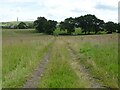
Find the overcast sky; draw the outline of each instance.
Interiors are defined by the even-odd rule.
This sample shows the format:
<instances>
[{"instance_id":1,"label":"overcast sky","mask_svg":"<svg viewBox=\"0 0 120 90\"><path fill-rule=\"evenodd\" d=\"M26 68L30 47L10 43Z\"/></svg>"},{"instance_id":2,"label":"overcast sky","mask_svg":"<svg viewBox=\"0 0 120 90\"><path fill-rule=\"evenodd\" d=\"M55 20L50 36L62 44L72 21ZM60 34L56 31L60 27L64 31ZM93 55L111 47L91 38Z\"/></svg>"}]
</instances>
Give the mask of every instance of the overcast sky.
<instances>
[{"instance_id":1,"label":"overcast sky","mask_svg":"<svg viewBox=\"0 0 120 90\"><path fill-rule=\"evenodd\" d=\"M47 18L48 19L60 21L62 21L66 18L71 17L76 17L87 14L93 14L97 16L99 18L107 22L107 21L111 21L118 22L118 1L120 0L1 0L0 3L0 22L7 21L16 21L18 17L20 21L31 21L36 20L38 16L43 16Z\"/></svg>"}]
</instances>

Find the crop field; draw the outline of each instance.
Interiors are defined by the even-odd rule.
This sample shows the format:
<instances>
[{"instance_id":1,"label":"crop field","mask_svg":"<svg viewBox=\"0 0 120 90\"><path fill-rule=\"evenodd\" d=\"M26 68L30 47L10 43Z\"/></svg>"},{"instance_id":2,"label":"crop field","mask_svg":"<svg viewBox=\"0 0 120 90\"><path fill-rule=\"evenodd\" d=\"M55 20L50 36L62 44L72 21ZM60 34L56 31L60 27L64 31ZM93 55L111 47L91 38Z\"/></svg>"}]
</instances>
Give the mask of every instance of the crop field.
<instances>
[{"instance_id":1,"label":"crop field","mask_svg":"<svg viewBox=\"0 0 120 90\"><path fill-rule=\"evenodd\" d=\"M2 32L3 37L2 50L2 87L5 88L118 88L118 34L113 34L105 35L107 34L101 35L89 35L67 36L58 36L46 35L38 33L36 33L34 29L28 30L3 29Z\"/></svg>"}]
</instances>

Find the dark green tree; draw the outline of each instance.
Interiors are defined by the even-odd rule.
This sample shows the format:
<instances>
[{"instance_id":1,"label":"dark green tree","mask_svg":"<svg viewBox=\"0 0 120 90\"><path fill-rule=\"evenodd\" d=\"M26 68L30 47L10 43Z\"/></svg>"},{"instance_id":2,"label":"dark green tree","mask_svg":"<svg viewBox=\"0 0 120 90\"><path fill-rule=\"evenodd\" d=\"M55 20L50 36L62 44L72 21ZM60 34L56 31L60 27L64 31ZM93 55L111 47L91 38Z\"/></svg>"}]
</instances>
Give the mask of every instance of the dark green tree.
<instances>
[{"instance_id":1,"label":"dark green tree","mask_svg":"<svg viewBox=\"0 0 120 90\"><path fill-rule=\"evenodd\" d=\"M114 30L115 29L114 26L114 22L110 21L106 23L105 24L105 29L108 34L111 34Z\"/></svg>"},{"instance_id":2,"label":"dark green tree","mask_svg":"<svg viewBox=\"0 0 120 90\"><path fill-rule=\"evenodd\" d=\"M86 35L88 33L89 35L91 31L95 32L96 35L101 29L102 31L103 27L104 21L97 18L95 15L88 14L86 15L75 18L75 27L81 27L83 31L81 32L85 32Z\"/></svg>"},{"instance_id":3,"label":"dark green tree","mask_svg":"<svg viewBox=\"0 0 120 90\"><path fill-rule=\"evenodd\" d=\"M37 31L38 30L40 33L53 34L53 30L54 31L56 27L57 21L48 20L47 22L47 19L44 17L38 17L36 21L34 21L34 25Z\"/></svg>"},{"instance_id":4,"label":"dark green tree","mask_svg":"<svg viewBox=\"0 0 120 90\"><path fill-rule=\"evenodd\" d=\"M116 23L114 23L114 27L113 32L118 32L119 27L118 29L119 22L118 24Z\"/></svg>"},{"instance_id":5,"label":"dark green tree","mask_svg":"<svg viewBox=\"0 0 120 90\"><path fill-rule=\"evenodd\" d=\"M83 16L79 16L81 17L76 18L76 24L74 24L78 26L76 27L81 27L83 31L81 32L85 32L86 35L87 29L87 22L85 17Z\"/></svg>"},{"instance_id":6,"label":"dark green tree","mask_svg":"<svg viewBox=\"0 0 120 90\"><path fill-rule=\"evenodd\" d=\"M45 33L47 23L47 19L44 17L38 17L36 21L34 21L34 25L37 31L41 33Z\"/></svg>"},{"instance_id":7,"label":"dark green tree","mask_svg":"<svg viewBox=\"0 0 120 90\"><path fill-rule=\"evenodd\" d=\"M60 25L60 29L64 29L63 30L67 29L67 33L69 34L73 34L71 33L75 31L75 23L73 18L71 17L66 19L65 18L64 22L61 22Z\"/></svg>"},{"instance_id":8,"label":"dark green tree","mask_svg":"<svg viewBox=\"0 0 120 90\"><path fill-rule=\"evenodd\" d=\"M95 33L96 34L100 31L104 31L104 21L99 19L96 19L93 23L93 28L94 26L93 30Z\"/></svg>"},{"instance_id":9,"label":"dark green tree","mask_svg":"<svg viewBox=\"0 0 120 90\"><path fill-rule=\"evenodd\" d=\"M18 26L19 29L26 29L27 27L26 23L22 22L20 22Z\"/></svg>"},{"instance_id":10,"label":"dark green tree","mask_svg":"<svg viewBox=\"0 0 120 90\"><path fill-rule=\"evenodd\" d=\"M45 33L48 34L53 34L53 32L56 28L57 21L52 20L54 21L50 20L48 20L46 26L46 28Z\"/></svg>"},{"instance_id":11,"label":"dark green tree","mask_svg":"<svg viewBox=\"0 0 120 90\"><path fill-rule=\"evenodd\" d=\"M117 33L120 33L120 23L118 23L117 28Z\"/></svg>"},{"instance_id":12,"label":"dark green tree","mask_svg":"<svg viewBox=\"0 0 120 90\"><path fill-rule=\"evenodd\" d=\"M34 26L33 22L29 22L28 24L27 22L27 28L32 29L34 28Z\"/></svg>"},{"instance_id":13,"label":"dark green tree","mask_svg":"<svg viewBox=\"0 0 120 90\"><path fill-rule=\"evenodd\" d=\"M65 26L64 22L61 21L59 26L60 28L60 30L65 30Z\"/></svg>"}]
</instances>

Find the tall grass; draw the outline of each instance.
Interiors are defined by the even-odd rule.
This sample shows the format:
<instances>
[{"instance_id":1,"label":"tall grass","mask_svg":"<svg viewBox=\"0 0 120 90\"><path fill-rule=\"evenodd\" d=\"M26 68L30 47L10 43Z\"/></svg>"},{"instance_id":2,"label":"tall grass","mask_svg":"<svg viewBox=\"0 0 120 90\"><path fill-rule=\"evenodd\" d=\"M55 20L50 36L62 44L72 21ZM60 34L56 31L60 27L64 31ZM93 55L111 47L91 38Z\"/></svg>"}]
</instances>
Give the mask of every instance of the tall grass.
<instances>
[{"instance_id":1,"label":"tall grass","mask_svg":"<svg viewBox=\"0 0 120 90\"><path fill-rule=\"evenodd\" d=\"M71 64L70 61L71 63L71 58L67 49L66 45L65 44L63 40L62 42L61 37L59 40L59 37L58 37L56 42L53 48L51 58L48 66L44 75L43 76L41 81L38 87L41 88L77 88L81 87L83 88L88 86L88 82L83 79L79 78L73 69L70 64Z\"/></svg>"},{"instance_id":2,"label":"tall grass","mask_svg":"<svg viewBox=\"0 0 120 90\"><path fill-rule=\"evenodd\" d=\"M31 38L30 36L26 34L22 35L22 33L18 33L17 37L13 36L11 36L4 34L7 36L3 36L3 56L3 68L2 66L3 75L2 80L3 78L3 87L8 88L18 88L23 87L23 86L26 81L32 74L32 73L41 61L43 56L47 52L49 47L50 47L52 40L53 42L53 37L51 36L33 36L31 34ZM17 34L16 32L12 31L11 32L12 35L12 32ZM21 37L22 36L24 37Z\"/></svg>"},{"instance_id":3,"label":"tall grass","mask_svg":"<svg viewBox=\"0 0 120 90\"><path fill-rule=\"evenodd\" d=\"M80 59L79 63L81 63L85 65L85 66L91 73L94 78L101 82L103 82L105 87L109 87L114 88L118 87L118 43L117 38L118 38L116 34L112 34L114 35L105 35L93 36L89 36L73 37L74 38L68 37L67 36L66 41L69 42L70 46L76 51L80 58L79 61Z\"/></svg>"},{"instance_id":4,"label":"tall grass","mask_svg":"<svg viewBox=\"0 0 120 90\"><path fill-rule=\"evenodd\" d=\"M114 87L118 87L117 76L118 78L118 59L117 44L113 44L101 45L96 44L98 45L85 43L87 44L84 44L82 48L80 49L80 53L84 54L86 56L83 56L87 59L85 60L81 60L89 69L90 67L92 74L93 72L94 77L99 79L100 80L105 83L106 86L112 87L116 88Z\"/></svg>"},{"instance_id":5,"label":"tall grass","mask_svg":"<svg viewBox=\"0 0 120 90\"><path fill-rule=\"evenodd\" d=\"M38 65L43 59L42 59L47 52L51 45L53 47L51 51L51 55L50 60L45 72L42 77L38 87L49 88L75 88L79 87L80 88L89 87L90 82L83 79L80 73L79 72L80 76L78 74L71 64L74 62L67 47L68 44L75 51L79 57L77 65L82 64L88 69L93 77L94 78L101 82L103 82L104 86L113 88L118 86L117 80L118 76L118 47L117 38L118 38L116 34L110 35L96 35L90 36L92 35L82 36L60 36L56 37L56 41L53 45L54 36L45 35L41 34L35 32L35 30L3 30L3 45L2 49L3 49L2 55L3 59L2 63L3 65L2 69L3 75L2 77L3 81L3 87L8 88L19 88L23 87L23 86L26 81L26 80L30 78L33 72ZM80 33L80 30L78 30L77 33ZM57 31L54 33L58 33Z\"/></svg>"}]
</instances>

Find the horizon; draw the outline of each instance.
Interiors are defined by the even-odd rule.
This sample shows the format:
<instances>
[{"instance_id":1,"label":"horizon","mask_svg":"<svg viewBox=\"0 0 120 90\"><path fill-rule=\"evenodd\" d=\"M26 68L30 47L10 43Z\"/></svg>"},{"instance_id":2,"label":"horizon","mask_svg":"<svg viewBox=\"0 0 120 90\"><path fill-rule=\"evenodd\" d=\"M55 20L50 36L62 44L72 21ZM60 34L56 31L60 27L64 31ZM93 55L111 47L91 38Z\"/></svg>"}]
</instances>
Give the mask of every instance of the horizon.
<instances>
[{"instance_id":1,"label":"horizon","mask_svg":"<svg viewBox=\"0 0 120 90\"><path fill-rule=\"evenodd\" d=\"M19 20L18 18L18 22L34 22L36 20ZM0 21L0 23L2 23L6 22L4 23L11 22L17 22L17 17L16 20L7 21L3 21L3 22ZM111 21L110 22L119 23L118 22L117 20L117 22ZM105 21L104 19L105 24L107 22L108 22L110 21ZM66 18L63 20L62 20L63 22ZM62 21L58 21L56 22L60 22ZM48 20L47 17L46 19ZM68 18L70 18L69 16ZM50 18L49 20L51 20ZM101 20L103 20L102 18ZM44 17L44 16L43 15L43 17ZM73 17L72 16L72 18L73 18ZM36 19L37 21L37 18ZM98 19L99 19L99 18L98 17ZM53 20L53 19L52 18L52 20Z\"/></svg>"},{"instance_id":2,"label":"horizon","mask_svg":"<svg viewBox=\"0 0 120 90\"><path fill-rule=\"evenodd\" d=\"M37 20L38 17L43 17L45 16L39 16L34 20L19 20L18 16L16 19L17 20L6 21L0 22L1 23L3 23L6 22L4 23L9 22L35 22L33 21ZM119 21L116 22L112 21L106 21L102 19L100 20L103 20L106 24L106 22L110 22L119 23ZM52 19L48 19L45 17L48 21L49 20L54 20ZM65 20L66 18L64 20L58 21L56 22L60 22ZM76 18L81 16L77 16L78 17L73 17L71 18ZM99 20L101 18L99 18L96 16ZM69 18L71 17L66 17ZM85 15L87 15L86 13ZM93 15L92 13L91 15ZM80 15L82 16L84 15ZM56 21L56 20L55 19L55 21Z\"/></svg>"}]
</instances>

